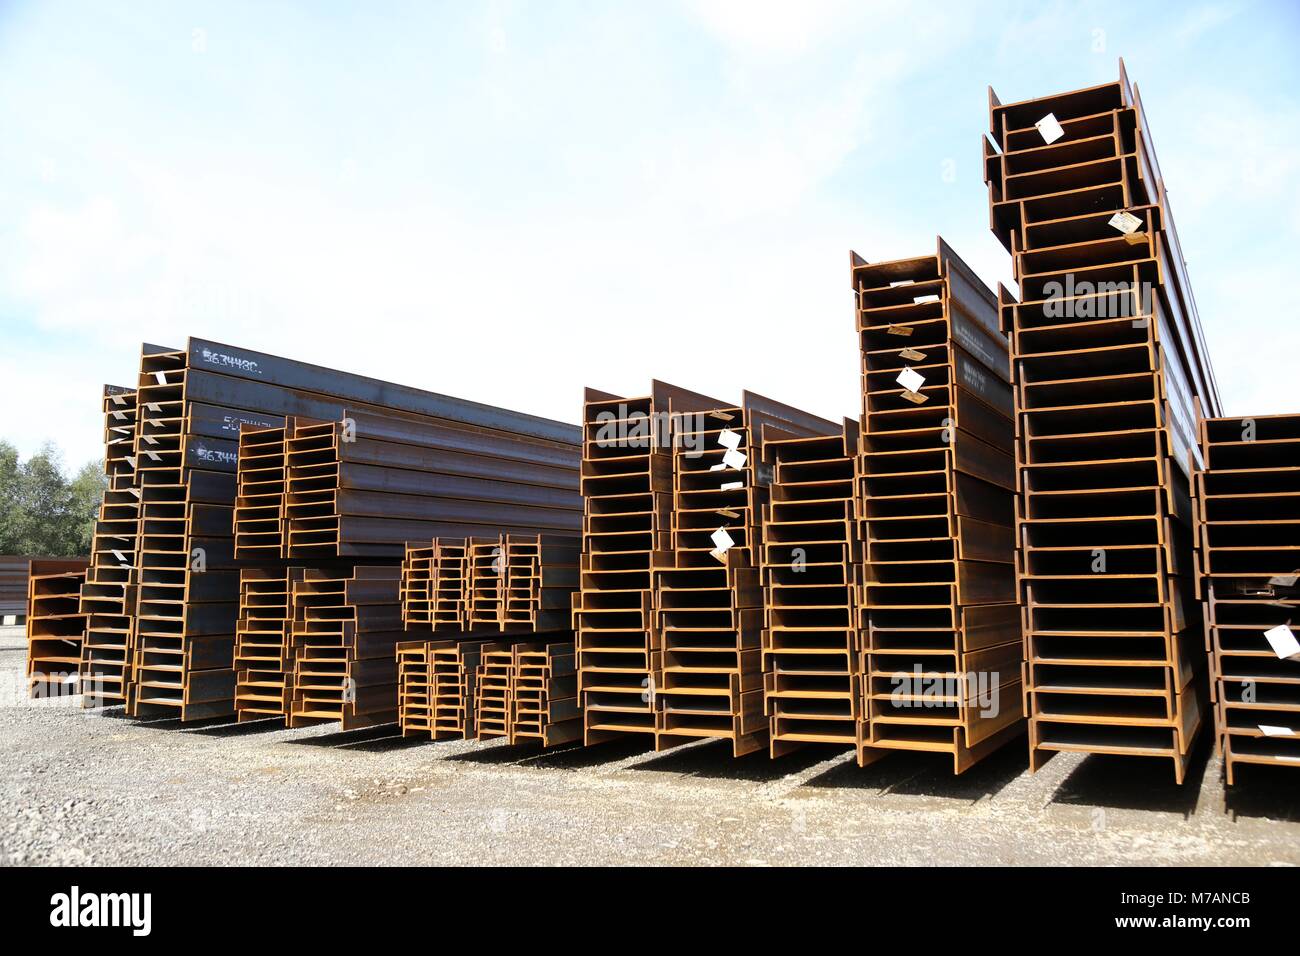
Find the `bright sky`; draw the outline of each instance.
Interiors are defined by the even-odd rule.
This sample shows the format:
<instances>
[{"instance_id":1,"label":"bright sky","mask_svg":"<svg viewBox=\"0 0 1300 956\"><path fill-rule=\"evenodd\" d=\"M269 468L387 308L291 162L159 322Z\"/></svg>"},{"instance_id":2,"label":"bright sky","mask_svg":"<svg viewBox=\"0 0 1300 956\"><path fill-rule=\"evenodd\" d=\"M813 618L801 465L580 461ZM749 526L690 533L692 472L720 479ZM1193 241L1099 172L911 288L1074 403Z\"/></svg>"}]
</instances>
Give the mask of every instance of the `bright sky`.
<instances>
[{"instance_id":1,"label":"bright sky","mask_svg":"<svg viewBox=\"0 0 1300 956\"><path fill-rule=\"evenodd\" d=\"M27 453L50 437L73 464L100 455L99 385L133 384L141 341L180 346L192 334L566 420L579 419L582 385L641 395L653 376L733 402L745 386L828 417L859 414L858 367L847 266L850 247L871 260L929 254L939 233L991 283L1009 279L1010 260L989 231L979 157L990 83L1005 102L1115 79L1119 55L1141 89L1228 414L1299 411L1300 320L1288 295L1300 247L1300 3L1257 3L683 2L201 3L0 3L0 378L6 393L0 432Z\"/></svg>"}]
</instances>

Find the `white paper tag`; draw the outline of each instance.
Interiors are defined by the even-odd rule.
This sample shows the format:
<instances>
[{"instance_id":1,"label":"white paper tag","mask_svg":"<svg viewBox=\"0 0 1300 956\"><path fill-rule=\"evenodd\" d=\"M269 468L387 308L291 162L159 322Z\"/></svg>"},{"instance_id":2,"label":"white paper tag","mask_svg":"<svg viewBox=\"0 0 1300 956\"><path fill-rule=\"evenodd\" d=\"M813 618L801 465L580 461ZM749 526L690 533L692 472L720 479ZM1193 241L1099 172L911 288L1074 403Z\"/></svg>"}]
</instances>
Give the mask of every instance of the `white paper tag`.
<instances>
[{"instance_id":1,"label":"white paper tag","mask_svg":"<svg viewBox=\"0 0 1300 956\"><path fill-rule=\"evenodd\" d=\"M723 461L726 466L737 470L743 468L747 461L747 456L733 449L729 449L723 456Z\"/></svg>"},{"instance_id":2,"label":"white paper tag","mask_svg":"<svg viewBox=\"0 0 1300 956\"><path fill-rule=\"evenodd\" d=\"M131 493L138 499L141 497L141 493L139 489L133 488L126 489Z\"/></svg>"},{"instance_id":3,"label":"white paper tag","mask_svg":"<svg viewBox=\"0 0 1300 956\"><path fill-rule=\"evenodd\" d=\"M1107 223L1125 235L1134 233L1142 224L1142 220L1126 211L1119 211Z\"/></svg>"},{"instance_id":4,"label":"white paper tag","mask_svg":"<svg viewBox=\"0 0 1300 956\"><path fill-rule=\"evenodd\" d=\"M131 468L134 469L137 467L137 461L136 457L132 456L126 456L125 459Z\"/></svg>"},{"instance_id":5,"label":"white paper tag","mask_svg":"<svg viewBox=\"0 0 1300 956\"><path fill-rule=\"evenodd\" d=\"M1039 131L1046 143L1050 144L1061 138L1064 134L1064 130L1053 114L1049 113L1034 124Z\"/></svg>"},{"instance_id":6,"label":"white paper tag","mask_svg":"<svg viewBox=\"0 0 1300 956\"><path fill-rule=\"evenodd\" d=\"M116 557L119 562L123 563L127 560L125 556L122 552L115 549L111 549L111 553Z\"/></svg>"},{"instance_id":7,"label":"white paper tag","mask_svg":"<svg viewBox=\"0 0 1300 956\"><path fill-rule=\"evenodd\" d=\"M1274 586L1289 587L1293 587L1300 578L1300 572L1296 572L1288 575L1275 575L1269 579L1268 584Z\"/></svg>"},{"instance_id":8,"label":"white paper tag","mask_svg":"<svg viewBox=\"0 0 1300 956\"><path fill-rule=\"evenodd\" d=\"M157 384L162 385L167 385L167 380L165 372L161 371L157 371L153 373Z\"/></svg>"},{"instance_id":9,"label":"white paper tag","mask_svg":"<svg viewBox=\"0 0 1300 956\"><path fill-rule=\"evenodd\" d=\"M735 544L734 540L729 534L725 528L719 528L710 535L711 539L715 545L716 549L724 552L729 549Z\"/></svg>"},{"instance_id":10,"label":"white paper tag","mask_svg":"<svg viewBox=\"0 0 1300 956\"><path fill-rule=\"evenodd\" d=\"M1300 655L1300 643L1287 625L1283 624L1266 631L1264 635L1279 659L1288 659Z\"/></svg>"},{"instance_id":11,"label":"white paper tag","mask_svg":"<svg viewBox=\"0 0 1300 956\"><path fill-rule=\"evenodd\" d=\"M122 405L126 404L126 400L124 396L119 394L115 394L110 397L115 404Z\"/></svg>"},{"instance_id":12,"label":"white paper tag","mask_svg":"<svg viewBox=\"0 0 1300 956\"><path fill-rule=\"evenodd\" d=\"M710 472L722 471L726 466L724 462L720 462L709 467Z\"/></svg>"},{"instance_id":13,"label":"white paper tag","mask_svg":"<svg viewBox=\"0 0 1300 956\"><path fill-rule=\"evenodd\" d=\"M141 438L146 442L151 445L157 445L157 439L152 436L148 435L142 435Z\"/></svg>"},{"instance_id":14,"label":"white paper tag","mask_svg":"<svg viewBox=\"0 0 1300 956\"><path fill-rule=\"evenodd\" d=\"M710 552L710 556L721 563L726 565L727 559L725 550L716 549L711 551Z\"/></svg>"},{"instance_id":15,"label":"white paper tag","mask_svg":"<svg viewBox=\"0 0 1300 956\"><path fill-rule=\"evenodd\" d=\"M116 420L125 420L127 416L124 412L113 410L112 413Z\"/></svg>"},{"instance_id":16,"label":"white paper tag","mask_svg":"<svg viewBox=\"0 0 1300 956\"><path fill-rule=\"evenodd\" d=\"M161 405L157 403L147 403L146 408L151 411L158 413L162 413Z\"/></svg>"},{"instance_id":17,"label":"white paper tag","mask_svg":"<svg viewBox=\"0 0 1300 956\"><path fill-rule=\"evenodd\" d=\"M1281 726L1269 725L1258 725L1260 731L1267 737L1291 737L1296 736L1296 732L1290 728Z\"/></svg>"},{"instance_id":18,"label":"white paper tag","mask_svg":"<svg viewBox=\"0 0 1300 956\"><path fill-rule=\"evenodd\" d=\"M719 444L727 448L732 449L738 448L741 438L740 434L730 429L725 429L719 434L718 439Z\"/></svg>"},{"instance_id":19,"label":"white paper tag","mask_svg":"<svg viewBox=\"0 0 1300 956\"><path fill-rule=\"evenodd\" d=\"M720 490L727 491L740 489L744 487L743 481L734 481L730 482L722 483Z\"/></svg>"},{"instance_id":20,"label":"white paper tag","mask_svg":"<svg viewBox=\"0 0 1300 956\"><path fill-rule=\"evenodd\" d=\"M925 378L910 367L905 367L897 376L896 381L905 389L912 392L918 392L925 382Z\"/></svg>"},{"instance_id":21,"label":"white paper tag","mask_svg":"<svg viewBox=\"0 0 1300 956\"><path fill-rule=\"evenodd\" d=\"M160 461L160 456L155 452L146 450L145 454L149 456L151 460L156 461Z\"/></svg>"}]
</instances>

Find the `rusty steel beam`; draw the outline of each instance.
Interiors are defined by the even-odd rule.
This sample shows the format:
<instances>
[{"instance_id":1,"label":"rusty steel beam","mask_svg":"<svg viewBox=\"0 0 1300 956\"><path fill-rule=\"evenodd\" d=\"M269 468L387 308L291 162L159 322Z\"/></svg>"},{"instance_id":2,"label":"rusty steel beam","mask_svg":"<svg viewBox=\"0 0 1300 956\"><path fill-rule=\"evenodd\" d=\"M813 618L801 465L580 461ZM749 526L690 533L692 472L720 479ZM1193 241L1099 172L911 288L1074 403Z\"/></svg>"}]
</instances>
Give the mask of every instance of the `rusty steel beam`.
<instances>
[{"instance_id":1,"label":"rusty steel beam","mask_svg":"<svg viewBox=\"0 0 1300 956\"><path fill-rule=\"evenodd\" d=\"M80 611L86 615L86 634L81 648L82 704L87 708L125 703L125 687L129 681L136 556L139 531L140 493L136 486L135 447L138 419L136 390L117 386L105 386L103 394L106 488L102 496L92 539L90 562L80 596Z\"/></svg>"},{"instance_id":2,"label":"rusty steel beam","mask_svg":"<svg viewBox=\"0 0 1300 956\"><path fill-rule=\"evenodd\" d=\"M307 569L292 587L293 616L291 631L293 657L292 692L286 724L294 728L325 722L337 722L343 730L398 722L398 672L395 648L404 639L400 611L400 569L393 566L358 566L348 569Z\"/></svg>"},{"instance_id":3,"label":"rusty steel beam","mask_svg":"<svg viewBox=\"0 0 1300 956\"><path fill-rule=\"evenodd\" d=\"M587 388L584 398L584 437L581 486L584 508L580 589L573 606L585 743L591 745L629 733L655 736L658 729L655 700L662 658L653 623L653 554L668 547L672 490L671 415L726 407L726 403L661 382L653 382L650 394L629 399Z\"/></svg>"},{"instance_id":4,"label":"rusty steel beam","mask_svg":"<svg viewBox=\"0 0 1300 956\"><path fill-rule=\"evenodd\" d=\"M1191 476L1202 465L1196 437L1197 407L1218 416L1219 400L1145 111L1121 64L1118 82L1005 105L990 91L989 134L984 146L992 228L1012 254L1018 297L999 287L1000 323L1010 338L1015 406L1017 485L1017 578L1025 641L1025 697L1030 720L1031 765L1036 769L1058 750L1169 758L1181 784L1201 721L1206 682L1192 564Z\"/></svg>"},{"instance_id":5,"label":"rusty steel beam","mask_svg":"<svg viewBox=\"0 0 1300 956\"><path fill-rule=\"evenodd\" d=\"M763 510L761 567L764 590L764 617L761 645L765 711L769 718L770 754L776 758L811 742L857 746L861 704L860 669L861 640L856 611L855 576L860 559L860 545L854 515L855 461L859 440L857 423L846 419L837 434L821 437L789 438L765 442L762 459L771 472L770 501Z\"/></svg>"},{"instance_id":6,"label":"rusty steel beam","mask_svg":"<svg viewBox=\"0 0 1300 956\"><path fill-rule=\"evenodd\" d=\"M433 727L431 656L430 649L435 642L419 640L399 642L396 647L398 666L398 722L404 737L431 735Z\"/></svg>"},{"instance_id":7,"label":"rusty steel beam","mask_svg":"<svg viewBox=\"0 0 1300 956\"><path fill-rule=\"evenodd\" d=\"M1025 730L1022 705L1023 648L1015 598L1013 401L1006 341L999 328L997 300L941 238L935 255L875 263L850 256L862 361L863 408L855 504L863 550L859 601L862 635L858 754L860 765L896 749L947 753L959 774Z\"/></svg>"},{"instance_id":8,"label":"rusty steel beam","mask_svg":"<svg viewBox=\"0 0 1300 956\"><path fill-rule=\"evenodd\" d=\"M302 581L306 573L304 568L258 567L240 569L240 597L234 649L234 665L236 680L234 703L237 719L243 721L287 716L290 710L293 689L294 649L292 626L294 618L293 590L296 583Z\"/></svg>"},{"instance_id":9,"label":"rusty steel beam","mask_svg":"<svg viewBox=\"0 0 1300 956\"><path fill-rule=\"evenodd\" d=\"M573 641L558 640L547 643L530 642L514 645L510 689L510 727L509 738L512 744L534 743L546 748L581 740L583 728L580 702L577 691L576 654Z\"/></svg>"},{"instance_id":10,"label":"rusty steel beam","mask_svg":"<svg viewBox=\"0 0 1300 956\"><path fill-rule=\"evenodd\" d=\"M30 695L34 697L60 696L78 693L81 648L86 626L86 616L79 611L80 592L89 562L84 559L42 559L31 561L29 566L26 628L27 658L26 673Z\"/></svg>"},{"instance_id":11,"label":"rusty steel beam","mask_svg":"<svg viewBox=\"0 0 1300 956\"><path fill-rule=\"evenodd\" d=\"M1300 600L1300 415L1273 415L1247 418L1211 418L1200 421L1200 445L1205 467L1195 475L1196 575L1204 613L1217 751L1223 755L1228 785L1236 785L1240 764L1300 767L1300 650L1293 627Z\"/></svg>"},{"instance_id":12,"label":"rusty steel beam","mask_svg":"<svg viewBox=\"0 0 1300 956\"><path fill-rule=\"evenodd\" d=\"M188 720L233 714L236 678L233 662L241 561L286 566L292 553L313 564L369 559L384 563L400 559L406 540L436 534L474 533L486 519L515 531L579 526L577 427L200 340L192 340L184 351L145 346L140 365L134 485L141 495L130 674L125 691L129 713L139 716L170 714ZM309 433L315 422L331 422L350 431L328 489L308 471L301 499L292 499L291 435ZM303 548L294 549L291 511L309 523ZM247 429L245 474L238 470L240 429Z\"/></svg>"},{"instance_id":13,"label":"rusty steel beam","mask_svg":"<svg viewBox=\"0 0 1300 956\"><path fill-rule=\"evenodd\" d=\"M761 465L764 441L831 433L835 424L746 391L741 406L677 413L671 417L673 483L668 550L654 554L654 627L663 658L655 694L658 750L691 739L727 739L735 756L769 748L769 723L764 711L761 643L763 600L758 560L761 514L770 497Z\"/></svg>"}]
</instances>

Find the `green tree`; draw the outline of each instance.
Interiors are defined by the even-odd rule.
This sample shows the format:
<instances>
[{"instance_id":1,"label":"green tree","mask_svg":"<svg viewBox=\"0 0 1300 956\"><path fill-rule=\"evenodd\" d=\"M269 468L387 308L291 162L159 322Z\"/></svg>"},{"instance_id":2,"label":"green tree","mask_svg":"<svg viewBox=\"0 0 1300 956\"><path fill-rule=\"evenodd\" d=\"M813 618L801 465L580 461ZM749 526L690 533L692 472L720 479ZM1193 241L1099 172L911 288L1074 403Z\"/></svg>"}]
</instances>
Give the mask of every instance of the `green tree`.
<instances>
[{"instance_id":1,"label":"green tree","mask_svg":"<svg viewBox=\"0 0 1300 956\"><path fill-rule=\"evenodd\" d=\"M75 556L89 554L94 523L106 484L101 464L93 462L84 465L71 480L66 477L59 452L48 442L25 461L21 461L14 445L0 440L0 554Z\"/></svg>"}]
</instances>

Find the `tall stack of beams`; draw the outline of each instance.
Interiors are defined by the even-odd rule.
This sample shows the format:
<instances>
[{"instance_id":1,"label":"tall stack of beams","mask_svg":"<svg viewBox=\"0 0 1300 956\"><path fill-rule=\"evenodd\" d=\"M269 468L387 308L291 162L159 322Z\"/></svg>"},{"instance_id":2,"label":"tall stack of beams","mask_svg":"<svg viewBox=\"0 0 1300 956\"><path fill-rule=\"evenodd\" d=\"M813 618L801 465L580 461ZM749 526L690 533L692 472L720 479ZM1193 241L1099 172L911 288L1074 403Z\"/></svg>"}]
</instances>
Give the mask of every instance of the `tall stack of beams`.
<instances>
[{"instance_id":1,"label":"tall stack of beams","mask_svg":"<svg viewBox=\"0 0 1300 956\"><path fill-rule=\"evenodd\" d=\"M1026 644L1025 690L1030 722L1031 764L1036 768L1057 750L1170 758L1180 783L1203 715L1204 667L1192 578L1189 458L1197 458L1195 400L1213 417L1219 415L1219 402L1166 193L1139 96L1120 65L1120 81L1004 106L990 90L990 134L984 145L992 229L1011 253L1020 297L999 288L1003 329L1010 335L1016 405L1018 489L1017 568Z\"/></svg>"},{"instance_id":2,"label":"tall stack of beams","mask_svg":"<svg viewBox=\"0 0 1300 956\"><path fill-rule=\"evenodd\" d=\"M129 680L136 555L139 530L140 494L136 479L135 437L137 432L137 396L134 389L105 385L103 395L106 485L94 527L89 566L81 592L80 609L87 619L79 669L82 680L83 706L92 707L125 702L124 689Z\"/></svg>"},{"instance_id":3,"label":"tall stack of beams","mask_svg":"<svg viewBox=\"0 0 1300 956\"><path fill-rule=\"evenodd\" d=\"M958 774L1024 730L1021 696L1022 643L1015 601L1013 411L1006 341L999 330L996 298L940 237L935 255L869 264L854 253L851 263L862 364L863 405L856 502L863 553L863 577L859 602L863 637L858 751L860 764L875 759L874 750L920 750L950 754Z\"/></svg>"}]
</instances>

